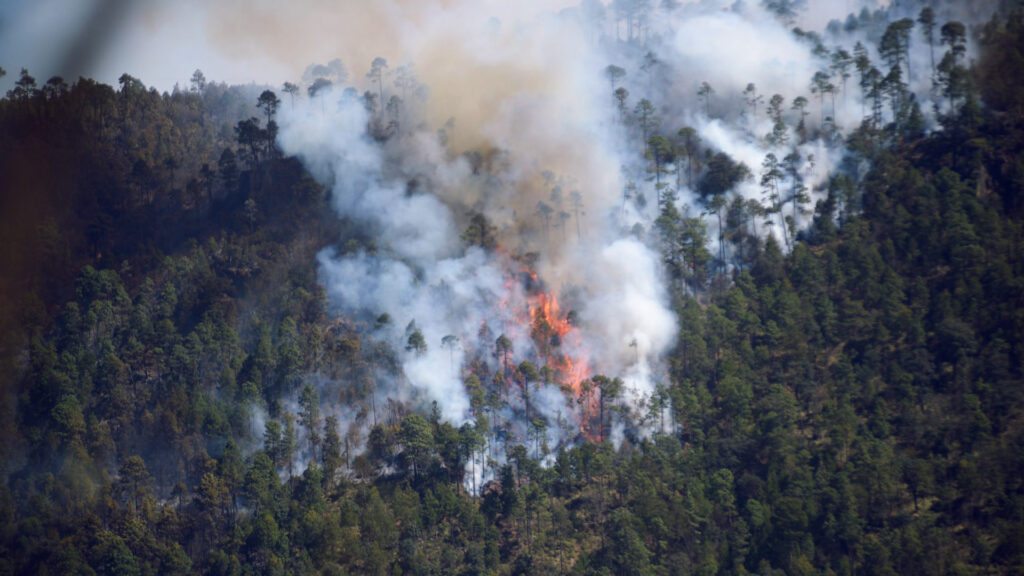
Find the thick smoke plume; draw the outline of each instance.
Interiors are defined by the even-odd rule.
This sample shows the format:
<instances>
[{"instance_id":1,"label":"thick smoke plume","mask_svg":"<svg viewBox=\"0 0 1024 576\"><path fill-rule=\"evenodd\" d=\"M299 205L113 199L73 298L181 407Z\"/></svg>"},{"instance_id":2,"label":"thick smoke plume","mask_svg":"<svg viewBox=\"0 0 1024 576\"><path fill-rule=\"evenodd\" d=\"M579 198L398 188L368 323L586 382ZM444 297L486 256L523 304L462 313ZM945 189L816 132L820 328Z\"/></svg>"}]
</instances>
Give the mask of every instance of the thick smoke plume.
<instances>
[{"instance_id":1,"label":"thick smoke plume","mask_svg":"<svg viewBox=\"0 0 1024 576\"><path fill-rule=\"evenodd\" d=\"M597 1L551 9L453 1L436 4L389 2L358 10L312 2L294 20L277 21L270 6L250 10L242 20L211 19L223 43L240 48L256 29L288 53L309 54L309 45L324 44L346 64L333 63L332 86L283 106L279 146L300 158L331 191L334 208L365 232L363 243L321 253L322 277L335 307L362 322L368 336L390 344L398 353L398 369L378 376L378 388L417 406L436 402L444 418L462 424L474 417L464 378L481 367L486 378L500 372L508 389L499 418L509 424L506 437L529 439L535 419L545 420L549 441L606 435L585 425L594 418L590 377L599 374L622 378L620 423L614 432L647 433L657 419L645 417L650 400L667 377L661 362L680 330L672 313L657 216L669 204L685 217L706 217L707 236L720 272L738 266L700 183L684 177L694 161L677 154L659 168L646 138L659 133L677 142L679 128L690 127L698 138L698 164L722 152L745 169L727 190L733 198L776 205L753 235L772 235L787 250L845 157L841 134L862 124L867 97L856 81L830 69L832 51L864 41L874 62L872 30L830 27L828 34L799 35L754 4L705 2L652 9L647 18L625 23ZM792 191L769 201L763 177L767 156L788 161L775 188ZM532 376L509 363L509 357L553 369L544 376ZM930 85L919 79L908 86L922 104L933 96ZM911 65L923 64L928 47L916 39L909 48ZM824 70L833 76L828 94L816 90L810 79ZM333 21L354 34L328 34L322 27ZM509 337L512 352L494 349L499 334ZM782 100L772 119L767 104L776 94ZM644 102L651 103L646 120L637 120ZM377 57L378 75L366 72ZM802 111L791 106L806 98ZM306 23L314 33L299 34Z\"/></svg>"},{"instance_id":2,"label":"thick smoke plume","mask_svg":"<svg viewBox=\"0 0 1024 576\"><path fill-rule=\"evenodd\" d=\"M433 402L446 420L459 424L488 421L490 438L539 445L652 433L661 425L669 378L663 362L680 332L670 299L686 292L701 298L710 285L723 286L770 237L788 251L811 223L813 209L840 171L856 177L867 161L843 148L844 138L869 121L865 138L897 137L909 118L919 130L940 130L951 104L932 77L933 55L941 59L946 46L929 46L918 25L903 42L894 96L875 97L852 62L837 66L839 51L855 57L857 45L882 78L890 76L893 56L879 53L888 26L902 18L916 20L923 1L811 0L788 22L765 10L759 0L640 1L384 0L372 3L329 0L184 0L174 3L93 0L72 8L59 0L0 8L0 47L25 44L43 29L63 31L79 20L83 38L103 37L66 58L71 42L19 54L38 76L89 74L112 83L125 71L168 89L201 66L209 77L234 82L296 82L298 93L282 94L277 146L300 159L329 190L334 207L351 234L319 255L320 274L337 314L351 320L374 352L373 370L359 374L352 390L372 391L373 417L336 401L341 383L308 377L321 390L322 412L336 414L359 445L390 398L406 408L428 410ZM971 28L987 20L997 1L936 5L936 27L957 19ZM703 256L683 245L685 234L707 241ZM124 7L121 27L104 17L110 6ZM0 62L12 73L23 62ZM481 408L480 387L491 396ZM43 16L63 12L60 22Z\"/></svg>"},{"instance_id":3,"label":"thick smoke plume","mask_svg":"<svg viewBox=\"0 0 1024 576\"><path fill-rule=\"evenodd\" d=\"M624 377L626 397L634 402L652 393L660 359L674 340L676 327L663 287L657 253L633 236L623 234L618 218L623 158L616 126L610 123L607 86L600 74L605 59L573 16L548 14L526 23L486 17L476 6L449 6L412 33L416 73L430 79L422 107L407 92L400 109L389 114L337 88L283 109L279 144L286 153L298 155L321 181L329 184L338 213L367 228L376 250L321 254L323 277L333 301L342 310L369 322L385 313L392 320L372 334L398 348L403 366L396 382L382 384L394 391L406 386L422 400L436 401L444 417L458 423L470 419L470 402L462 382L467 355L481 353L496 370L503 367L490 353L498 334L511 338L514 359L546 365L546 342L537 343L530 314L538 293L561 301L556 323L575 311L574 335L554 343L559 352L584 365L547 383L535 382L533 417L571 419L582 408L558 386L575 386L595 372ZM460 237L475 215L483 215L497 244L467 247ZM397 87L366 82L362 88L385 101L402 94ZM426 351L404 346L415 329L423 335ZM386 142L373 131L391 121ZM413 23L390 22L398 30ZM437 123L452 114L455 123Z\"/></svg>"}]
</instances>

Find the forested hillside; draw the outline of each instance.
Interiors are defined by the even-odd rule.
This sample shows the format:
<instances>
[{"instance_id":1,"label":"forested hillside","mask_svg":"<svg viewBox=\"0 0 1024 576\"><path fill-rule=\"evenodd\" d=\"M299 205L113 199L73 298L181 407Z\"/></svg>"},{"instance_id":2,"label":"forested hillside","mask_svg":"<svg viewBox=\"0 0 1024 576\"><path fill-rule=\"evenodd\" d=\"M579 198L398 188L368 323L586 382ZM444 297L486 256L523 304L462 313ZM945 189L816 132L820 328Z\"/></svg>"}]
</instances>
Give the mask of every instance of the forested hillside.
<instances>
[{"instance_id":1,"label":"forested hillside","mask_svg":"<svg viewBox=\"0 0 1024 576\"><path fill-rule=\"evenodd\" d=\"M461 258L500 258L530 300L521 340L500 322L434 341L428 328L388 310L350 310L360 287L338 286L331 267L400 252L386 235L407 230L363 215L397 211L429 181L406 177L392 205L341 209L346 181L388 192L354 161L327 169L315 157L354 124L331 124L323 141L296 145L295 99L311 108L304 122L323 123L333 102L361 124L346 151L377 150L385 160L409 153L419 93L411 72L395 75L393 99L385 99L383 58L372 62L365 93L338 90L348 77L340 63L309 67L305 85L227 87L195 74L191 88L163 94L126 74L116 89L87 79L38 82L25 70L0 105L0 384L0 470L0 574L1020 574L1024 568L1024 12L1003 7L985 23L936 22L930 7L900 20L897 5L830 24L830 38L873 38L879 46L855 55L796 28L795 38L835 66L809 80L807 97L766 101L752 82L734 115L706 81L695 95L706 116L740 124L760 113L772 132L747 136L769 152L760 166L746 166L689 126L670 124L672 101L630 101L621 79L629 72L653 85L658 79L611 64L601 70L612 120L640 166L611 210L640 216L620 234L655 251L678 332L651 377L657 386L633 402L628 374L601 373L602 348L580 372L574 337L595 321L575 291L544 292L542 247L585 237L584 196L549 171L544 177L545 200L511 212L516 226L497 224L481 201L460 217ZM440 370L455 372L470 406L460 422L437 399L405 386L428 349L442 350ZM911 75L906 36L915 23L933 57L932 107L924 110L901 72ZM501 151L471 148L456 155L467 182L502 187ZM801 151L817 143L837 160L816 190ZM646 23L627 15L617 50L642 57ZM409 283L443 295L458 290L421 272ZM564 395L575 411L551 415L546 387ZM439 150L461 133L454 119L435 134ZM736 190L753 180L764 193L761 201L745 199ZM863 116L840 131L838 115L862 106ZM641 366L642 341L623 346ZM845 106L846 81L864 91ZM782 17L792 2L771 2ZM694 207L678 198L693 191Z\"/></svg>"}]
</instances>

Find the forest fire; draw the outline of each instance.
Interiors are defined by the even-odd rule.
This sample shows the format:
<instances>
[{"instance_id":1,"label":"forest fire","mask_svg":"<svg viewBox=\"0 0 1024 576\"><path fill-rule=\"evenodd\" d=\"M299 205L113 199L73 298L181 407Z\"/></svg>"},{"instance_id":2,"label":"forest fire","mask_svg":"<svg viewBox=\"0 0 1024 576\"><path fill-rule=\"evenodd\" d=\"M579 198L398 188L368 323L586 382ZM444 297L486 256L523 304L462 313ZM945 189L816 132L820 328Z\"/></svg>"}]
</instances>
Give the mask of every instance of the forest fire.
<instances>
[{"instance_id":1,"label":"forest fire","mask_svg":"<svg viewBox=\"0 0 1024 576\"><path fill-rule=\"evenodd\" d=\"M497 340L495 353L498 358L506 386L517 386L525 392L528 385L530 397L536 393L539 386L551 386L561 390L570 406L581 434L592 441L598 436L594 431L598 412L596 391L591 381L593 375L589 349L576 323L576 312L563 308L555 291L549 289L532 266L528 258L512 256L499 247L496 251L504 259L506 271L504 295L497 304L497 315L500 319L501 335ZM532 377L522 373L522 361L528 361L536 372ZM526 415L528 419L535 417L535 413Z\"/></svg>"},{"instance_id":2,"label":"forest fire","mask_svg":"<svg viewBox=\"0 0 1024 576\"><path fill-rule=\"evenodd\" d=\"M588 366L578 329L573 325L570 314L562 311L556 295L541 291L529 297L531 336L545 362L554 372L556 381L571 388L578 398L580 391L580 383L590 377Z\"/></svg>"},{"instance_id":3,"label":"forest fire","mask_svg":"<svg viewBox=\"0 0 1024 576\"><path fill-rule=\"evenodd\" d=\"M553 380L578 408L580 432L589 440L594 441L600 436L593 433L592 424L598 412L593 396L593 387L590 382L591 374L588 354L579 332L572 319L572 313L562 312L556 294L540 291L529 297L531 336Z\"/></svg>"},{"instance_id":4,"label":"forest fire","mask_svg":"<svg viewBox=\"0 0 1024 576\"><path fill-rule=\"evenodd\" d=\"M509 332L529 337L534 349L530 359L536 366L541 384L558 386L577 410L579 429L584 436L592 440L596 437L592 432L592 424L597 415L597 405L590 380L592 375L589 350L576 323L576 315L574 311L563 309L555 292L548 289L538 273L522 262L512 259L511 266L520 268L517 273L510 274L507 284L509 294L516 293L521 286L526 302L525 310L519 305L516 313L509 314L507 302L501 303L507 318L516 325L508 327Z\"/></svg>"}]
</instances>

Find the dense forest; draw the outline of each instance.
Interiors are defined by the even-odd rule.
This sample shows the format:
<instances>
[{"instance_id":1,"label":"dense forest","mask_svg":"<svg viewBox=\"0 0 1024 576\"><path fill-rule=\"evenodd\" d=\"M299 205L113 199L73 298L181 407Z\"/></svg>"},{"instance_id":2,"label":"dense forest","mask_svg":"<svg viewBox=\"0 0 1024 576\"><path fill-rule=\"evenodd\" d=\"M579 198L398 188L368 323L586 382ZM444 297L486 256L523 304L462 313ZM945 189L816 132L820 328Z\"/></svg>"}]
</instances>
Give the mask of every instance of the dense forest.
<instances>
[{"instance_id":1,"label":"dense forest","mask_svg":"<svg viewBox=\"0 0 1024 576\"><path fill-rule=\"evenodd\" d=\"M795 29L793 35L831 65L788 107L750 87L742 102L772 120L766 146L822 141L845 152L819 190L804 188L792 156L750 167L701 140L694 128L668 123L670 102L629 101L619 79L635 71L608 64L615 119L645 172L623 192L622 206L651 214L650 224L622 231L657 249L678 330L655 391L639 406L627 404L619 374L592 374L575 389L583 418L555 440L537 383L557 378L559 348L578 323L572 310L526 319L540 355L522 350L498 330L482 330L460 373L472 418L453 423L436 402L387 392L382 381L401 377L402 357L440 348L453 355L458 338L430 341L412 321L396 343L374 336L393 320L380 310L367 319L332 306L317 256L326 248L345 255L385 251L357 219L335 211L338 191L280 144L278 118L299 98L324 110L323 95L347 76L340 62L310 67L301 84L228 86L195 74L189 87L164 94L125 73L117 88L86 79L38 81L25 69L0 104L0 395L0 574L920 574L1019 574L1024 572L1024 10L1004 7L980 24L938 21L932 9L913 2L914 18L900 18L895 6L833 22L828 39L861 34L878 43L877 53L830 48L822 35ZM386 147L402 139L403 99L384 99L383 58L372 62L365 94L349 88L340 96L365 108L367 146ZM531 215L534 236L548 241L581 233L578 216L550 179L553 198ZM913 32L932 52L934 109L923 111L902 72L913 76L906 39ZM499 253L499 231L483 212L472 212L459 232L465 249ZM864 117L842 132L835 117L848 80L863 89ZM627 52L649 40L644 20L623 9L613 39ZM708 115L720 104L706 81L695 96ZM745 200L733 190L751 180L765 193L762 202ZM487 171L487 152L462 153L475 172ZM767 2L784 19L799 3ZM536 277L528 252L509 258ZM685 180L701 206L681 205Z\"/></svg>"}]
</instances>

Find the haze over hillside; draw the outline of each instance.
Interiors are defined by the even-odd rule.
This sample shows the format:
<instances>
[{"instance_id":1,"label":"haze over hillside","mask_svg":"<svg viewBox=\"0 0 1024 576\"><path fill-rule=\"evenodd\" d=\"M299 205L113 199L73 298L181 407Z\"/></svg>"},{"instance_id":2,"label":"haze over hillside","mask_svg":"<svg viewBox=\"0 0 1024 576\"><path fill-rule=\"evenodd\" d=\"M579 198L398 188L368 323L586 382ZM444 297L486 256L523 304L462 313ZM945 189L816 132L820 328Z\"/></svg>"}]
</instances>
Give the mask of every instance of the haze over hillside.
<instances>
[{"instance_id":1,"label":"haze over hillside","mask_svg":"<svg viewBox=\"0 0 1024 576\"><path fill-rule=\"evenodd\" d=\"M0 573L888 574L1015 573L1024 565L1024 428L1024 282L1022 276L1024 12L1012 2L648 2L341 2L42 2L0 8L0 182L0 394L0 553Z\"/></svg>"}]
</instances>

